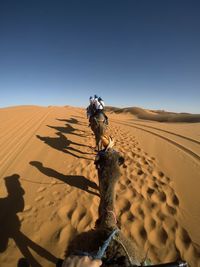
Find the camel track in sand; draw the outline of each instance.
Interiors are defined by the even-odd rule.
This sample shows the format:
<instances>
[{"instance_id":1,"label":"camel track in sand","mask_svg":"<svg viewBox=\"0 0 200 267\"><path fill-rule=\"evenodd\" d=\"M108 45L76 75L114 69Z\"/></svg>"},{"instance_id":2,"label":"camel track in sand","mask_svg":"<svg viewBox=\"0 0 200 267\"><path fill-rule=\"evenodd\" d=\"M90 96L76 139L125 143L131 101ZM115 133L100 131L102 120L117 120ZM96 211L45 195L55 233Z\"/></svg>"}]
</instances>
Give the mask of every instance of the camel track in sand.
<instances>
[{"instance_id":1,"label":"camel track in sand","mask_svg":"<svg viewBox=\"0 0 200 267\"><path fill-rule=\"evenodd\" d=\"M175 136L180 137L186 140L190 141L199 145L200 145L200 141L196 140L197 139L192 139L192 138L181 135L173 132L161 129L156 127L144 125L145 124L135 123L131 122L131 124L142 126L147 128L151 128L159 131L171 134Z\"/></svg>"},{"instance_id":2,"label":"camel track in sand","mask_svg":"<svg viewBox=\"0 0 200 267\"><path fill-rule=\"evenodd\" d=\"M25 118L22 120L20 124L19 125L19 121L14 118L10 119L9 122L11 125L12 123L12 130L8 129L2 129L1 132L0 140L3 139L4 139L4 143L5 143L5 141L9 140L11 136L12 137L15 136L15 132L16 133L22 128L29 122L35 118L36 117L42 112L40 111L35 111L30 117L30 114L27 114ZM5 136L7 137L5 140L4 137Z\"/></svg>"},{"instance_id":3,"label":"camel track in sand","mask_svg":"<svg viewBox=\"0 0 200 267\"><path fill-rule=\"evenodd\" d=\"M50 114L51 110L50 109L47 113L43 114L42 112L42 116L38 117L41 113L41 112L34 113L33 116L24 122L20 124L18 128L11 132L16 135L13 139L9 138L6 140L6 144L4 141L4 145L5 149L3 150L2 148L1 153L1 154L6 156L2 157L0 162L2 167L1 174L2 175L4 174L7 169L10 165L10 162L14 162L16 159L22 152L30 140L31 137L36 133L38 129L42 124L48 116ZM26 136L25 134L26 132L30 133ZM23 129L23 131L20 130Z\"/></svg>"},{"instance_id":4,"label":"camel track in sand","mask_svg":"<svg viewBox=\"0 0 200 267\"><path fill-rule=\"evenodd\" d=\"M193 157L195 160L200 161L200 155L199 155L190 149L185 146L184 146L176 141L173 140L167 137L161 135L153 131L148 130L143 128L142 127L146 127L147 128L152 129L165 133L170 134L179 138L181 138L194 143L200 145L200 142L194 139L184 136L168 131L158 128L151 126L144 125L135 123L123 123L119 121L114 120L110 119L115 123L119 123L119 124L135 128L151 134L156 136L172 144L186 153ZM142 126L140 127L137 126Z\"/></svg>"},{"instance_id":5,"label":"camel track in sand","mask_svg":"<svg viewBox=\"0 0 200 267\"><path fill-rule=\"evenodd\" d=\"M64 250L69 242L76 234L87 231L94 227L94 223L98 216L98 208L99 204L97 171L93 161L96 155L93 149L94 138L88 125L84 110L77 108L68 108L53 107L49 108L33 107L23 107L3 112L0 135L0 161L2 161L0 173L3 176L0 183L2 201L6 201L10 198L4 194L7 188L4 177L14 173L20 174L20 186L26 194L18 199L24 201L24 207L22 212L14 213L15 217L7 217L5 221L8 226L12 218L18 218L22 227L21 231L31 240L57 257L64 257ZM121 175L116 188L116 213L120 224L125 235L133 240L147 252L153 263L172 261L179 256L188 261L191 267L200 267L199 247L194 243L193 236L187 226L193 227L192 223L197 221L193 210L185 209L182 188L176 185L176 179L179 179L179 172L175 173L168 171L168 165L162 165L163 154L161 148L166 147L169 156L171 161L178 155L177 161L187 158L185 164L189 174L191 168L200 166L199 158L195 158L187 153L188 148L200 157L200 149L197 128L190 130L191 136L181 131L183 127L177 127L177 136L173 128L162 128L162 124L150 123L143 121L129 120L129 115L120 121L121 116L112 116L108 131L116 140L116 150L121 152L125 159L124 168L120 168ZM35 135L49 138L59 144L58 130L71 142L70 147L77 149L76 155L65 153L39 140ZM10 240L9 246L0 256L0 261L3 266L11 267L16 266L16 260L23 256L14 241ZM49 267L56 265L29 247L31 253L40 266ZM145 147L151 140L155 140L155 145L161 146L155 154ZM184 225L179 217L184 209L184 214L188 213L192 217L190 226L190 220ZM199 181L192 172L195 184L186 190L190 191L199 187ZM198 206L199 197L192 194L188 194L194 205ZM180 148L176 146L176 142L186 148L185 152ZM83 158L83 153L89 153L88 159ZM31 164L31 162L37 162L40 168ZM193 226L197 228L194 233L198 232L198 222ZM64 151L68 149L67 145L63 142ZM15 211L15 202L12 202L13 210Z\"/></svg>"}]
</instances>

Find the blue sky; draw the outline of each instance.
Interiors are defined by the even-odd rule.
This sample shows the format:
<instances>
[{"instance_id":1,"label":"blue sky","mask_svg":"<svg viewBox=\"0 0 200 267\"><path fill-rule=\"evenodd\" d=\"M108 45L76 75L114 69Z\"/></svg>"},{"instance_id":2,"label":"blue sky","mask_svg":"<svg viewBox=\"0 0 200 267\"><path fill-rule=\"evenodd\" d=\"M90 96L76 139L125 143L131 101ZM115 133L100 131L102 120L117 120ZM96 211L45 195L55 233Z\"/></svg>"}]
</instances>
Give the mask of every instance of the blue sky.
<instances>
[{"instance_id":1,"label":"blue sky","mask_svg":"<svg viewBox=\"0 0 200 267\"><path fill-rule=\"evenodd\" d=\"M86 106L90 95L97 94L101 96L107 105L123 107L136 106L153 109L163 109L172 111L200 113L200 2L191 0L123 0L79 0L54 1L36 0L22 1L0 0L0 107L25 104Z\"/></svg>"}]
</instances>

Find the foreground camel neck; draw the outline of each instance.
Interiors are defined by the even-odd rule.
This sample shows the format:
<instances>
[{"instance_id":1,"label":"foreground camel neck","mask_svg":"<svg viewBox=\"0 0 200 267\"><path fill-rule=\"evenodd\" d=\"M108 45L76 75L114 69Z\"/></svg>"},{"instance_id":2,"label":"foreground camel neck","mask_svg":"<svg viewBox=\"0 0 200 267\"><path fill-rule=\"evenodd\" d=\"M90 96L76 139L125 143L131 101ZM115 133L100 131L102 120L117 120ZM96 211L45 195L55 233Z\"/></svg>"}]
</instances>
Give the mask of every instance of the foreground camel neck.
<instances>
[{"instance_id":1,"label":"foreground camel neck","mask_svg":"<svg viewBox=\"0 0 200 267\"><path fill-rule=\"evenodd\" d=\"M111 228L115 228L116 226L115 205L116 193L115 189L120 173L118 164L114 163L111 161L108 165L104 165L103 167L98 169L99 188L100 192L99 218L100 224L102 227Z\"/></svg>"}]
</instances>

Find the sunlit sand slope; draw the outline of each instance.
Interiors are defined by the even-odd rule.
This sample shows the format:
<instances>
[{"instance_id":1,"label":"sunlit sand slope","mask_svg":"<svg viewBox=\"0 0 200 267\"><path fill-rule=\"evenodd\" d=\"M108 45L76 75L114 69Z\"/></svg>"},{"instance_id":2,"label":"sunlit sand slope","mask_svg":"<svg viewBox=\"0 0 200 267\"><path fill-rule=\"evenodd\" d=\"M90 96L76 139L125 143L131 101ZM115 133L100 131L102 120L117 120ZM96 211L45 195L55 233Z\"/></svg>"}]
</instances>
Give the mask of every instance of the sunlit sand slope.
<instances>
[{"instance_id":1,"label":"sunlit sand slope","mask_svg":"<svg viewBox=\"0 0 200 267\"><path fill-rule=\"evenodd\" d=\"M62 258L67 244L76 234L93 228L96 220L99 200L97 173L94 164L95 153L93 148L95 143L83 109L70 107L52 107L20 106L0 110L0 178L0 266L11 267L23 262L22 258L27 258L33 266L49 267L54 266L57 258ZM200 266L200 236L199 232L200 218L200 198L199 194L200 182L200 123L191 124L187 123L181 124L161 123L136 119L132 114L126 113L117 114L108 112L109 122L108 134L112 135L116 141L116 149L122 152L125 158L125 166L121 170L121 175L117 188L116 212L123 232L134 240L144 251L148 251L148 256L154 263L171 261L181 257L189 262L192 267Z\"/></svg>"}]
</instances>

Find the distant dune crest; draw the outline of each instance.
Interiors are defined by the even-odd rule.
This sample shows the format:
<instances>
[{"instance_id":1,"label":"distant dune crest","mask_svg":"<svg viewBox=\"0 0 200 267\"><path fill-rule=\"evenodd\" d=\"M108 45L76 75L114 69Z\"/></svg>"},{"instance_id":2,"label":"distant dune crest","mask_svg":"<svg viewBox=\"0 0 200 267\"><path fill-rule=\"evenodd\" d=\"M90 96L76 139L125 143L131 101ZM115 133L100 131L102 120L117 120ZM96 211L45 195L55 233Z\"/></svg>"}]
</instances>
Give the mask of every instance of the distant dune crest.
<instances>
[{"instance_id":1,"label":"distant dune crest","mask_svg":"<svg viewBox=\"0 0 200 267\"><path fill-rule=\"evenodd\" d=\"M169 112L162 110L150 110L137 107L133 107L121 108L107 106L106 109L107 111L117 113L130 113L137 117L139 119L156 121L161 122L185 122L189 123L200 122L200 114L181 113Z\"/></svg>"}]
</instances>

